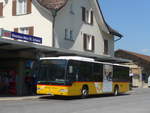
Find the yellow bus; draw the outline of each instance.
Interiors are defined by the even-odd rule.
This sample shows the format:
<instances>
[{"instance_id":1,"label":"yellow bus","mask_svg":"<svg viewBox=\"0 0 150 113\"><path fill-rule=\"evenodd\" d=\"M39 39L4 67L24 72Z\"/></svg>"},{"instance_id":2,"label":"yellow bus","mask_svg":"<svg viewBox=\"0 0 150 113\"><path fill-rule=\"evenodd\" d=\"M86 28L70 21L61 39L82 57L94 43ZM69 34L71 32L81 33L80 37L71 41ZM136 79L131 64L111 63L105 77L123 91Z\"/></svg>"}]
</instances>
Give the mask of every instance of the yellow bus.
<instances>
[{"instance_id":1,"label":"yellow bus","mask_svg":"<svg viewBox=\"0 0 150 113\"><path fill-rule=\"evenodd\" d=\"M37 79L37 94L57 95L64 96L80 96L83 98L87 97L89 95L102 94L111 93L115 95L129 91L129 68L121 65L117 64L108 63L95 61L94 59L81 57L74 56L72 57L67 56L65 57L53 57L41 58L35 66L35 72Z\"/></svg>"}]
</instances>

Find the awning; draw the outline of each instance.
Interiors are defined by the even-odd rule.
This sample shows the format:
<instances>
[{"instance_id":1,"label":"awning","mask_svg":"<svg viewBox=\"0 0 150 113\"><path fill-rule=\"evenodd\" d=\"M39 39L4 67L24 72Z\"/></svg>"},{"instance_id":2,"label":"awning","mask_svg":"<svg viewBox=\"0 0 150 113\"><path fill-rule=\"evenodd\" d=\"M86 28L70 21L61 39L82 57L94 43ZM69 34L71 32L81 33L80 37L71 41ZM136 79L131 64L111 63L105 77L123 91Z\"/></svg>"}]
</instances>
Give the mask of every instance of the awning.
<instances>
[{"instance_id":1,"label":"awning","mask_svg":"<svg viewBox=\"0 0 150 113\"><path fill-rule=\"evenodd\" d=\"M68 50L60 48L54 48L46 46L36 44L28 42L24 42L20 41L7 39L1 38L0 39L0 50L7 51L22 51L31 50L35 50L39 52L47 55L47 56L51 55L50 56L54 55L52 56L79 56L93 58L98 61L104 62L119 63L126 63L131 62L130 60L122 59L109 56L107 56L99 55L88 52L84 52L73 50Z\"/></svg>"}]
</instances>

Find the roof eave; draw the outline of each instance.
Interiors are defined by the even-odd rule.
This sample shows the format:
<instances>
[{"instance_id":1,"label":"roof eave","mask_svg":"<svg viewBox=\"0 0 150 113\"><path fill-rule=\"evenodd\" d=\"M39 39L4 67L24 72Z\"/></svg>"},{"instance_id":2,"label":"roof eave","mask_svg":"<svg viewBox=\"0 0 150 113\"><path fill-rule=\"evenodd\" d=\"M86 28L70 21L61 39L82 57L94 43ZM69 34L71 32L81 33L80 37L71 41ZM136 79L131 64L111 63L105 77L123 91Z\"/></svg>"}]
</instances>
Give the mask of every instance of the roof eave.
<instances>
[{"instance_id":1,"label":"roof eave","mask_svg":"<svg viewBox=\"0 0 150 113\"><path fill-rule=\"evenodd\" d=\"M98 0L96 0L99 8L99 10L102 16L103 21L107 28L109 32L109 34L120 37L121 39L123 36L123 35L109 26L105 20L105 19L100 6Z\"/></svg>"},{"instance_id":2,"label":"roof eave","mask_svg":"<svg viewBox=\"0 0 150 113\"><path fill-rule=\"evenodd\" d=\"M121 34L120 33L109 26L108 27L109 31L111 35L117 36L121 38L124 36Z\"/></svg>"}]
</instances>

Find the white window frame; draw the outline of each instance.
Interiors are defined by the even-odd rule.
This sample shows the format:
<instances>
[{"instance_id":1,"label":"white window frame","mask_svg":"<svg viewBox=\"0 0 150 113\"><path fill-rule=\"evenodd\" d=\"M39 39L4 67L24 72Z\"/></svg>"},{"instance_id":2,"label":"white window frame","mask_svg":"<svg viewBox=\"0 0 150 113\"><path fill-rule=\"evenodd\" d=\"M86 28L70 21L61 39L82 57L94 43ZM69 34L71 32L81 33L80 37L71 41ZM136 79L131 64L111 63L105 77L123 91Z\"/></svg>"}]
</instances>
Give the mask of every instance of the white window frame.
<instances>
[{"instance_id":1,"label":"white window frame","mask_svg":"<svg viewBox=\"0 0 150 113\"><path fill-rule=\"evenodd\" d=\"M16 14L19 15L27 14L27 0L17 0L17 7Z\"/></svg>"},{"instance_id":2,"label":"white window frame","mask_svg":"<svg viewBox=\"0 0 150 113\"><path fill-rule=\"evenodd\" d=\"M91 15L92 9L87 10L86 8L85 11L85 19L86 23L91 24L92 24Z\"/></svg>"},{"instance_id":3,"label":"white window frame","mask_svg":"<svg viewBox=\"0 0 150 113\"><path fill-rule=\"evenodd\" d=\"M66 27L65 32L65 39L67 40L74 41L74 38L73 33L74 35L73 30L69 29L68 29Z\"/></svg>"},{"instance_id":4,"label":"white window frame","mask_svg":"<svg viewBox=\"0 0 150 113\"><path fill-rule=\"evenodd\" d=\"M87 35L87 40L86 38L87 43L86 41L87 47L86 49L90 51L92 51L92 36L91 35Z\"/></svg>"},{"instance_id":5,"label":"white window frame","mask_svg":"<svg viewBox=\"0 0 150 113\"><path fill-rule=\"evenodd\" d=\"M73 30L70 30L70 40L74 41L73 32Z\"/></svg>"},{"instance_id":6,"label":"white window frame","mask_svg":"<svg viewBox=\"0 0 150 113\"><path fill-rule=\"evenodd\" d=\"M23 27L19 28L19 33L26 34L28 35L29 33L29 28L27 27Z\"/></svg>"}]
</instances>

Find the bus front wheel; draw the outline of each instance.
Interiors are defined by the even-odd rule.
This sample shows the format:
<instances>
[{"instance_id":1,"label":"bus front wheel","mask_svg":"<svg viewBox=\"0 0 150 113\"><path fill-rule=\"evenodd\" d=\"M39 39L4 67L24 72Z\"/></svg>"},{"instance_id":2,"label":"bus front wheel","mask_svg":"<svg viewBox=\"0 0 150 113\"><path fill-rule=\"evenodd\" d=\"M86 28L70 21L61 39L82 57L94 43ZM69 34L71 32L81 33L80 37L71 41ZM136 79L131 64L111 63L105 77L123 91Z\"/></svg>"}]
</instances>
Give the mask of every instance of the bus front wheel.
<instances>
[{"instance_id":1,"label":"bus front wheel","mask_svg":"<svg viewBox=\"0 0 150 113\"><path fill-rule=\"evenodd\" d=\"M81 98L86 98L88 95L88 88L87 87L83 87L81 91Z\"/></svg>"}]
</instances>

